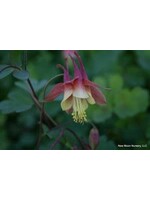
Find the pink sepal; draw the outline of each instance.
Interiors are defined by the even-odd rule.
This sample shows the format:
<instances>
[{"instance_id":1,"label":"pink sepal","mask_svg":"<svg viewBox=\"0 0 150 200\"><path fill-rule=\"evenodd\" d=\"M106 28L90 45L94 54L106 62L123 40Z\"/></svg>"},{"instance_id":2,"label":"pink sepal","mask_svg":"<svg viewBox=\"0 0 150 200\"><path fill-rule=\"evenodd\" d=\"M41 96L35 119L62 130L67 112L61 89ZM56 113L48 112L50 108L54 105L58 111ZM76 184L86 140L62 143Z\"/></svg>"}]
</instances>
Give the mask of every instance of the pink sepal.
<instances>
[{"instance_id":1,"label":"pink sepal","mask_svg":"<svg viewBox=\"0 0 150 200\"><path fill-rule=\"evenodd\" d=\"M45 100L48 101L52 101L62 93L64 92L64 83L59 83L54 86L54 87L46 97Z\"/></svg>"}]
</instances>

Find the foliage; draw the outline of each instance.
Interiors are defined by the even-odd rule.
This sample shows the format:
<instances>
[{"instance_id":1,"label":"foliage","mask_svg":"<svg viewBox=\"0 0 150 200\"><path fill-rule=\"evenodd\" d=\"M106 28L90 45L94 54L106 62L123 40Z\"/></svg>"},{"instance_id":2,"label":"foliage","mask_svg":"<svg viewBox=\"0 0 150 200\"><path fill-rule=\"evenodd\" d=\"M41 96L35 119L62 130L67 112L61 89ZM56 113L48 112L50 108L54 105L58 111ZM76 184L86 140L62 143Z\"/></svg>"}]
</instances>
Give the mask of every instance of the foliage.
<instances>
[{"instance_id":1,"label":"foliage","mask_svg":"<svg viewBox=\"0 0 150 200\"><path fill-rule=\"evenodd\" d=\"M60 149L90 149L89 142L89 135L93 122L99 131L100 137L100 141L97 149L101 150L114 149L150 149L150 130L149 126L150 118L150 103L149 98L150 80L150 51L113 51L79 51L85 66L88 75L90 79L99 85L107 100L107 105L103 106L93 105L89 106L87 113L88 118L92 123L77 124L72 120L71 116L62 111L60 106L61 96L54 101L45 105L46 113L59 123L58 127L54 127L50 130L45 124L41 125L41 115L30 95L32 91L28 83L29 79L38 97L39 101L43 101L43 96L44 88L50 78L52 78L58 74L63 73L55 66L59 63L64 65L64 60L62 51L28 51L28 58L25 51L0 51L0 140L0 149L36 149L37 142L40 131L41 137L39 149ZM45 93L47 93L54 84L62 81L62 77L59 77L50 83ZM68 131L67 128L72 130L77 134L75 135ZM71 61L69 67L73 72ZM141 147L133 146L131 145L141 145ZM55 145L58 138L60 140ZM121 148L119 145L123 145Z\"/></svg>"}]
</instances>

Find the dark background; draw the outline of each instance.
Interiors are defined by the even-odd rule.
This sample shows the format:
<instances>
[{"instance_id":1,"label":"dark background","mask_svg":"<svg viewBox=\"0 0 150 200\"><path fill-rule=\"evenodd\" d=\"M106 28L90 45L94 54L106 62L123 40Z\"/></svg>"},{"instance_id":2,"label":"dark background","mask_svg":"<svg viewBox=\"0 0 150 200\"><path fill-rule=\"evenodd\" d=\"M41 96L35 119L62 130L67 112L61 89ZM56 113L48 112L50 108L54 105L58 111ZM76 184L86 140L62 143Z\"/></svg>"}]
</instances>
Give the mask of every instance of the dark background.
<instances>
[{"instance_id":1,"label":"dark background","mask_svg":"<svg viewBox=\"0 0 150 200\"><path fill-rule=\"evenodd\" d=\"M150 51L127 51L123 50L113 51L105 51L79 51L85 66L89 78L103 87L111 88L111 91L103 89L102 90L106 97L108 102L106 106L89 106L87 113L90 120L95 124L99 131L100 137L100 142L97 149L150 149L150 114L149 99L150 77ZM35 149L37 139L39 132L39 124L40 116L31 99L27 93L24 81L21 81L15 78L10 74L4 78L0 77L0 149ZM48 79L62 72L56 66L57 63L64 64L63 54L62 51L28 51L28 66L27 66L31 79L39 98L42 98L42 90ZM58 122L62 124L66 124L75 131L84 143L88 144L89 137L89 133L92 128L90 124L85 124L83 125L74 123L71 117L61 110L60 103L62 97L59 97L56 101L47 104L46 107L47 112ZM21 65L21 59L22 51L0 51L0 63L2 68L4 64L8 64ZM68 132L66 132L59 143L56 145L55 149L80 149L80 146L75 137ZM59 134L59 130L53 130L50 133L44 126L45 135L42 140L40 145L40 149L49 149ZM136 145L145 145L142 147L126 147L120 148L117 144ZM62 81L62 78L58 78L50 85ZM71 61L70 63L70 71L73 71Z\"/></svg>"}]
</instances>

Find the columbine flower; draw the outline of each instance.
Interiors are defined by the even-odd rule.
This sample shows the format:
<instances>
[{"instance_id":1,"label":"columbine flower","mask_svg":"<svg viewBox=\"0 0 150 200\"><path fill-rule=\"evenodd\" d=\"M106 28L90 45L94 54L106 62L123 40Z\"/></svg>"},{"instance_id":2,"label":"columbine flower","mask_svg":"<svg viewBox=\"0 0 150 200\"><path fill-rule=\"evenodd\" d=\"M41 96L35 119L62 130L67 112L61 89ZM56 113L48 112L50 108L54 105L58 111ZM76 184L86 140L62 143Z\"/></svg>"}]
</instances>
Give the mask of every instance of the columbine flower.
<instances>
[{"instance_id":1,"label":"columbine flower","mask_svg":"<svg viewBox=\"0 0 150 200\"><path fill-rule=\"evenodd\" d=\"M82 123L87 120L86 109L88 108L88 104L93 104L97 103L98 104L106 104L106 100L105 97L99 89L99 86L93 82L90 81L87 76L84 66L80 57L76 51L74 51L74 55L77 59L79 63L80 67L79 68L73 56L70 53L69 55L73 63L74 69L74 79L72 79L71 81L67 65L66 67L64 67L59 65L64 71L64 83L57 83L48 95L47 94L46 101L51 101L53 100L62 93L64 93L64 97L61 103L61 109L69 113L71 112L74 120L76 122Z\"/></svg>"}]
</instances>

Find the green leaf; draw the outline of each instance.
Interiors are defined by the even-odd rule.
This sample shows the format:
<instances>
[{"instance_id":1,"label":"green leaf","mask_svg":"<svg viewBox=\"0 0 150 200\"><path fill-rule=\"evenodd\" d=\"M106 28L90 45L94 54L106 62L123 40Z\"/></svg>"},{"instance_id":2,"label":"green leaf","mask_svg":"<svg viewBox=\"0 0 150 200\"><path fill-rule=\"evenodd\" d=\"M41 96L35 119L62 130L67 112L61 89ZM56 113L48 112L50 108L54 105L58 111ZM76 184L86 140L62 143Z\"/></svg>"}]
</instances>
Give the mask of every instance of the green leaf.
<instances>
[{"instance_id":1,"label":"green leaf","mask_svg":"<svg viewBox=\"0 0 150 200\"><path fill-rule=\"evenodd\" d=\"M145 51L141 50L137 50L138 51L135 51L136 56L137 54L137 61L140 66L144 69L148 71L150 71L150 50L143 50Z\"/></svg>"},{"instance_id":2,"label":"green leaf","mask_svg":"<svg viewBox=\"0 0 150 200\"><path fill-rule=\"evenodd\" d=\"M10 66L6 64L0 64L0 70L5 69L3 68Z\"/></svg>"},{"instance_id":3,"label":"green leaf","mask_svg":"<svg viewBox=\"0 0 150 200\"><path fill-rule=\"evenodd\" d=\"M11 64L17 66L15 65L20 66L21 65L21 61L20 57L21 53L22 50L12 50L14 51L10 50L9 53L10 53L9 58L10 61L9 61Z\"/></svg>"},{"instance_id":4,"label":"green leaf","mask_svg":"<svg viewBox=\"0 0 150 200\"><path fill-rule=\"evenodd\" d=\"M110 75L108 78L109 87L111 88L112 92L117 92L121 90L123 86L123 78L118 74L112 74L114 75Z\"/></svg>"},{"instance_id":5,"label":"green leaf","mask_svg":"<svg viewBox=\"0 0 150 200\"><path fill-rule=\"evenodd\" d=\"M30 61L28 64L28 68L30 69L30 73L31 73L33 78L36 79L40 80L44 78L43 77L48 80L49 78L55 76L58 72L59 74L59 70L60 69L56 68L55 64L51 64L52 62L52 54L50 52L46 51L41 51L40 56L37 56L34 62ZM58 61L57 59L57 61L56 64Z\"/></svg>"},{"instance_id":6,"label":"green leaf","mask_svg":"<svg viewBox=\"0 0 150 200\"><path fill-rule=\"evenodd\" d=\"M14 83L16 84L15 85L20 88L26 91L28 91L28 88L26 83L22 81L18 81Z\"/></svg>"},{"instance_id":7,"label":"green leaf","mask_svg":"<svg viewBox=\"0 0 150 200\"><path fill-rule=\"evenodd\" d=\"M7 133L5 129L4 130L2 129L0 133L0 149L4 149L2 150L7 149L8 149L9 144L10 142L7 136Z\"/></svg>"},{"instance_id":8,"label":"green leaf","mask_svg":"<svg viewBox=\"0 0 150 200\"><path fill-rule=\"evenodd\" d=\"M14 112L13 104L14 103L9 100L3 100L5 101L1 101L0 104L0 108L1 112L5 114L9 113Z\"/></svg>"},{"instance_id":9,"label":"green leaf","mask_svg":"<svg viewBox=\"0 0 150 200\"><path fill-rule=\"evenodd\" d=\"M27 80L29 77L29 73L27 71L23 70L19 71L20 70L16 70L13 72L13 76L18 79L23 80Z\"/></svg>"},{"instance_id":10,"label":"green leaf","mask_svg":"<svg viewBox=\"0 0 150 200\"><path fill-rule=\"evenodd\" d=\"M88 108L87 113L88 118L96 123L103 122L108 119L112 116L112 109L110 104L106 104L108 105L100 106L96 105L92 105Z\"/></svg>"},{"instance_id":11,"label":"green leaf","mask_svg":"<svg viewBox=\"0 0 150 200\"><path fill-rule=\"evenodd\" d=\"M111 106L114 106L114 97L116 94L117 93L121 91L123 87L123 79L121 75L117 74L110 74L109 76L105 76L105 78L103 77L96 77L94 80L94 82L98 84L100 87L100 88L104 94L107 100L107 104L111 104ZM104 88L108 88L110 90L108 90Z\"/></svg>"},{"instance_id":12,"label":"green leaf","mask_svg":"<svg viewBox=\"0 0 150 200\"><path fill-rule=\"evenodd\" d=\"M103 50L99 51L93 51L91 57L90 61L91 61L92 71L90 67L88 70L89 70L89 74L92 74L93 76L99 74L107 74L111 72L111 73L115 71L118 67L118 59L119 57L122 52L123 51L117 50Z\"/></svg>"},{"instance_id":13,"label":"green leaf","mask_svg":"<svg viewBox=\"0 0 150 200\"><path fill-rule=\"evenodd\" d=\"M131 117L135 115L140 112L144 112L147 109L149 100L149 96L148 91L139 87L136 87L131 91L127 89L124 89L114 96L114 103L115 101L114 111L120 118Z\"/></svg>"},{"instance_id":14,"label":"green leaf","mask_svg":"<svg viewBox=\"0 0 150 200\"><path fill-rule=\"evenodd\" d=\"M146 136L149 140L150 138L150 127L148 127L146 131Z\"/></svg>"},{"instance_id":15,"label":"green leaf","mask_svg":"<svg viewBox=\"0 0 150 200\"><path fill-rule=\"evenodd\" d=\"M123 90L119 92L119 93L114 96L114 100L115 104L114 108L113 108L115 113L121 118L124 118L129 116L132 115L132 104L130 96L131 97L130 91L127 89L123 89Z\"/></svg>"},{"instance_id":16,"label":"green leaf","mask_svg":"<svg viewBox=\"0 0 150 200\"><path fill-rule=\"evenodd\" d=\"M51 102L49 102L45 104L45 108L48 114L53 117L57 115L61 110L61 107L59 102L55 101Z\"/></svg>"},{"instance_id":17,"label":"green leaf","mask_svg":"<svg viewBox=\"0 0 150 200\"><path fill-rule=\"evenodd\" d=\"M109 86L107 85L107 81L106 78L98 76L94 78L94 82L100 86L105 87Z\"/></svg>"},{"instance_id":18,"label":"green leaf","mask_svg":"<svg viewBox=\"0 0 150 200\"><path fill-rule=\"evenodd\" d=\"M1 79L5 78L7 76L13 72L15 70L12 68L6 68L10 65L0 65L0 71L2 70L4 71L0 72L0 80ZM7 69L4 69L5 68Z\"/></svg>"},{"instance_id":19,"label":"green leaf","mask_svg":"<svg viewBox=\"0 0 150 200\"><path fill-rule=\"evenodd\" d=\"M35 145L36 137L36 135L30 133L30 132L26 132L22 134L19 140L19 146L20 144L22 148L25 147L30 147L30 148Z\"/></svg>"},{"instance_id":20,"label":"green leaf","mask_svg":"<svg viewBox=\"0 0 150 200\"><path fill-rule=\"evenodd\" d=\"M30 79L31 82L36 93L37 92L38 92L46 85L47 81L45 80L39 81L32 79ZM17 81L16 83L15 81L15 85L22 89L25 89L23 90L28 91L28 88L25 82L20 81Z\"/></svg>"},{"instance_id":21,"label":"green leaf","mask_svg":"<svg viewBox=\"0 0 150 200\"><path fill-rule=\"evenodd\" d=\"M137 111L135 112L139 113L137 112L142 112L146 111L147 107L148 109L149 101L149 94L147 90L145 89L143 89L139 87L135 87L132 91L132 101L136 107Z\"/></svg>"},{"instance_id":22,"label":"green leaf","mask_svg":"<svg viewBox=\"0 0 150 200\"><path fill-rule=\"evenodd\" d=\"M3 126L5 122L7 117L4 115L0 113L0 127L2 127Z\"/></svg>"},{"instance_id":23,"label":"green leaf","mask_svg":"<svg viewBox=\"0 0 150 200\"><path fill-rule=\"evenodd\" d=\"M104 135L100 137L100 142L97 148L99 150L116 150L117 148L115 144L112 140L108 140L108 138Z\"/></svg>"},{"instance_id":24,"label":"green leaf","mask_svg":"<svg viewBox=\"0 0 150 200\"><path fill-rule=\"evenodd\" d=\"M9 99L4 101L0 102L0 109L2 112L3 113L7 113L18 112L16 113L20 112L23 112L30 109L32 107L33 103L31 98L28 93L23 92L22 90L16 89L14 90L13 91L9 93L8 98L9 96Z\"/></svg>"},{"instance_id":25,"label":"green leaf","mask_svg":"<svg viewBox=\"0 0 150 200\"><path fill-rule=\"evenodd\" d=\"M142 71L139 67L138 69L137 66L131 66L126 69L126 73L124 75L125 85L128 86L134 87L139 86L144 86L146 81L145 76L146 71L145 73L143 69Z\"/></svg>"}]
</instances>

